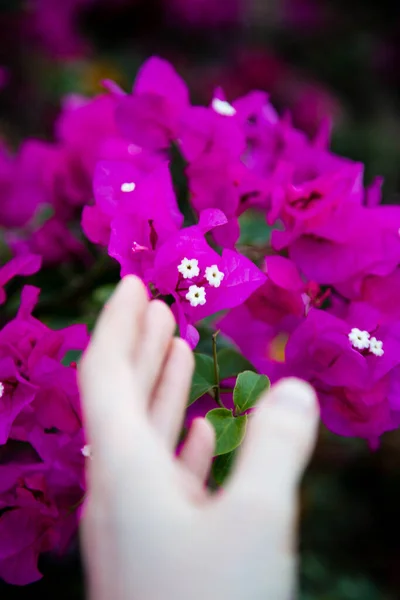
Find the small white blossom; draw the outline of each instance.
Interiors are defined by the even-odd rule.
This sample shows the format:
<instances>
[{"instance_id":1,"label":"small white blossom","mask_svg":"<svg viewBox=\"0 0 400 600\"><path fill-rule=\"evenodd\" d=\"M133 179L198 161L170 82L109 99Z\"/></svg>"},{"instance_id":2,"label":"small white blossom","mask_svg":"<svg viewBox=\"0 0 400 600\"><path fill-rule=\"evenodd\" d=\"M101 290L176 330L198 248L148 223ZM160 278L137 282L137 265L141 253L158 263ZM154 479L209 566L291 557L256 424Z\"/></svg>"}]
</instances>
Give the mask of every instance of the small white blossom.
<instances>
[{"instance_id":1,"label":"small white blossom","mask_svg":"<svg viewBox=\"0 0 400 600\"><path fill-rule=\"evenodd\" d=\"M136 184L133 182L126 182L121 185L121 191L124 192L131 192L135 190Z\"/></svg>"},{"instance_id":2,"label":"small white blossom","mask_svg":"<svg viewBox=\"0 0 400 600\"><path fill-rule=\"evenodd\" d=\"M214 287L219 287L224 277L224 273L220 271L219 270L216 264L211 266L206 268L205 271L205 277L209 284Z\"/></svg>"},{"instance_id":3,"label":"small white blossom","mask_svg":"<svg viewBox=\"0 0 400 600\"><path fill-rule=\"evenodd\" d=\"M216 98L214 98L212 102L212 108L219 114L225 116L233 116L236 114L236 110L231 104L226 101Z\"/></svg>"},{"instance_id":4,"label":"small white blossom","mask_svg":"<svg viewBox=\"0 0 400 600\"><path fill-rule=\"evenodd\" d=\"M183 275L184 279L190 279L199 275L200 271L198 265L198 259L192 259L184 258L178 267L178 271Z\"/></svg>"},{"instance_id":5,"label":"small white blossom","mask_svg":"<svg viewBox=\"0 0 400 600\"><path fill-rule=\"evenodd\" d=\"M361 330L357 328L353 328L349 334L348 337L354 348L361 350L368 349L370 345L370 334L366 331Z\"/></svg>"},{"instance_id":6,"label":"small white blossom","mask_svg":"<svg viewBox=\"0 0 400 600\"><path fill-rule=\"evenodd\" d=\"M86 458L92 458L92 450L90 445L88 444L86 444L81 450L82 455Z\"/></svg>"},{"instance_id":7,"label":"small white blossom","mask_svg":"<svg viewBox=\"0 0 400 600\"><path fill-rule=\"evenodd\" d=\"M0 399L3 396L5 389L4 385L0 380Z\"/></svg>"},{"instance_id":8,"label":"small white blossom","mask_svg":"<svg viewBox=\"0 0 400 600\"><path fill-rule=\"evenodd\" d=\"M370 352L379 357L383 355L384 353L383 346L383 342L379 340L378 340L374 337L370 338L370 343L369 348Z\"/></svg>"},{"instance_id":9,"label":"small white blossom","mask_svg":"<svg viewBox=\"0 0 400 600\"><path fill-rule=\"evenodd\" d=\"M205 288L194 285L191 285L186 295L186 299L189 301L191 306L195 307L199 305L204 305L206 302L206 295Z\"/></svg>"}]
</instances>

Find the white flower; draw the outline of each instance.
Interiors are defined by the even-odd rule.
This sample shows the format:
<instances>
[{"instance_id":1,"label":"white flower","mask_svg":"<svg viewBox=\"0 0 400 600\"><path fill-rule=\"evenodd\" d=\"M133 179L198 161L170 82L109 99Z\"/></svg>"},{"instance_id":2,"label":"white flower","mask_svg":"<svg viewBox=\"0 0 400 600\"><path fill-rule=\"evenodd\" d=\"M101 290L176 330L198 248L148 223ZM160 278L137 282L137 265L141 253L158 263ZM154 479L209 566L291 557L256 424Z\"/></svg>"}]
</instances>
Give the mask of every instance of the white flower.
<instances>
[{"instance_id":1,"label":"white flower","mask_svg":"<svg viewBox=\"0 0 400 600\"><path fill-rule=\"evenodd\" d=\"M86 458L92 458L92 450L90 445L88 444L86 444L81 450L82 455Z\"/></svg>"},{"instance_id":2,"label":"white flower","mask_svg":"<svg viewBox=\"0 0 400 600\"><path fill-rule=\"evenodd\" d=\"M353 328L349 334L348 337L354 348L361 350L369 348L370 344L370 335L367 331L363 331L357 328Z\"/></svg>"},{"instance_id":3,"label":"white flower","mask_svg":"<svg viewBox=\"0 0 400 600\"><path fill-rule=\"evenodd\" d=\"M236 113L236 109L229 103L220 99L216 98L214 98L212 102L212 108L219 114L225 116L234 116Z\"/></svg>"},{"instance_id":4,"label":"white flower","mask_svg":"<svg viewBox=\"0 0 400 600\"><path fill-rule=\"evenodd\" d=\"M370 338L370 343L369 348L370 352L379 357L383 355L384 353L383 346L383 342L379 340L378 340L374 337Z\"/></svg>"},{"instance_id":5,"label":"white flower","mask_svg":"<svg viewBox=\"0 0 400 600\"><path fill-rule=\"evenodd\" d=\"M189 301L191 306L195 307L199 305L204 305L206 302L206 293L204 287L199 287L195 285L191 285L185 298Z\"/></svg>"},{"instance_id":6,"label":"white flower","mask_svg":"<svg viewBox=\"0 0 400 600\"><path fill-rule=\"evenodd\" d=\"M4 385L0 380L0 399L3 396L5 389Z\"/></svg>"},{"instance_id":7,"label":"white flower","mask_svg":"<svg viewBox=\"0 0 400 600\"><path fill-rule=\"evenodd\" d=\"M121 191L124 192L131 192L135 190L136 184L133 182L126 182L121 185Z\"/></svg>"},{"instance_id":8,"label":"white flower","mask_svg":"<svg viewBox=\"0 0 400 600\"><path fill-rule=\"evenodd\" d=\"M198 276L200 272L198 265L198 259L190 259L184 258L178 267L178 270L186 280Z\"/></svg>"},{"instance_id":9,"label":"white flower","mask_svg":"<svg viewBox=\"0 0 400 600\"><path fill-rule=\"evenodd\" d=\"M211 266L206 268L205 271L205 277L209 284L214 287L219 287L224 277L224 273L220 271L219 270L216 264Z\"/></svg>"}]
</instances>

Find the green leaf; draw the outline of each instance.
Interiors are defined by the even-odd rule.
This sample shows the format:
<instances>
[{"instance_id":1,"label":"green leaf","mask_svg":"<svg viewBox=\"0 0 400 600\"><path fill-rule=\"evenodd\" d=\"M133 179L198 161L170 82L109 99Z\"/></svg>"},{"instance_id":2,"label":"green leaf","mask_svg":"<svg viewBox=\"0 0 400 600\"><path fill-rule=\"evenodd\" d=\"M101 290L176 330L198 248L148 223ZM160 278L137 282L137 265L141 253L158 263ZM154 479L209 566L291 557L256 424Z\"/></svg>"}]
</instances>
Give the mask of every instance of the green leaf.
<instances>
[{"instance_id":1,"label":"green leaf","mask_svg":"<svg viewBox=\"0 0 400 600\"><path fill-rule=\"evenodd\" d=\"M214 459L212 469L212 474L215 481L219 486L223 485L230 473L236 456L236 451L234 451L218 456Z\"/></svg>"},{"instance_id":2,"label":"green leaf","mask_svg":"<svg viewBox=\"0 0 400 600\"><path fill-rule=\"evenodd\" d=\"M215 385L214 363L212 358L209 355L194 353L195 361L195 369L192 382L188 406L192 404L197 399L213 389Z\"/></svg>"},{"instance_id":3,"label":"green leaf","mask_svg":"<svg viewBox=\"0 0 400 600\"><path fill-rule=\"evenodd\" d=\"M216 447L214 455L216 456L229 453L240 445L244 437L246 429L247 417L246 415L234 417L232 411L224 408L218 408L212 410L207 413L206 418L214 427L216 434Z\"/></svg>"},{"instance_id":4,"label":"green leaf","mask_svg":"<svg viewBox=\"0 0 400 600\"><path fill-rule=\"evenodd\" d=\"M243 371L256 371L253 365L237 351L231 348L226 348L219 351L217 356L218 360L220 379L220 381L236 376Z\"/></svg>"},{"instance_id":5,"label":"green leaf","mask_svg":"<svg viewBox=\"0 0 400 600\"><path fill-rule=\"evenodd\" d=\"M264 215L257 211L248 210L243 213L239 219L240 225L240 235L239 244L249 245L253 246L254 245L265 244L269 241L271 234L271 227L267 225Z\"/></svg>"},{"instance_id":6,"label":"green leaf","mask_svg":"<svg viewBox=\"0 0 400 600\"><path fill-rule=\"evenodd\" d=\"M196 352L211 355L212 349L212 334L215 332L211 325L207 325L207 319L203 319L200 323L196 328L200 335L200 339L198 344L196 347ZM218 347L219 351L228 348L233 349L232 342L221 333L219 333L218 338ZM212 317L214 318L218 314L222 316L222 311L219 313L214 313Z\"/></svg>"},{"instance_id":7,"label":"green leaf","mask_svg":"<svg viewBox=\"0 0 400 600\"><path fill-rule=\"evenodd\" d=\"M237 378L233 394L233 400L237 412L241 413L253 407L256 403L262 393L270 387L270 380L264 375L260 375L250 371L246 371L239 374Z\"/></svg>"}]
</instances>

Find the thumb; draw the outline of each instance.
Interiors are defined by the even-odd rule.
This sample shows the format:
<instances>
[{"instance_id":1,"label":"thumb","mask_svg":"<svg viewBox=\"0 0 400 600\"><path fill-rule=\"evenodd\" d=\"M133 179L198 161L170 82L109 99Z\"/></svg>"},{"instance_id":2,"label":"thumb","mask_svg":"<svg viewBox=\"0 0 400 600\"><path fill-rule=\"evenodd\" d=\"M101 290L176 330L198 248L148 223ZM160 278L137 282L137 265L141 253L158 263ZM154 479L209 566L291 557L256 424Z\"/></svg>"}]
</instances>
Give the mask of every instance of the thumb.
<instances>
[{"instance_id":1,"label":"thumb","mask_svg":"<svg viewBox=\"0 0 400 600\"><path fill-rule=\"evenodd\" d=\"M309 459L315 442L318 422L318 406L316 396L311 386L300 380L289 378L276 384L260 403L258 408L251 416L247 434L231 481L226 490L226 497L235 504L237 503L259 517L269 519L278 513L286 522L291 521L296 508L296 494L298 482Z\"/></svg>"}]
</instances>

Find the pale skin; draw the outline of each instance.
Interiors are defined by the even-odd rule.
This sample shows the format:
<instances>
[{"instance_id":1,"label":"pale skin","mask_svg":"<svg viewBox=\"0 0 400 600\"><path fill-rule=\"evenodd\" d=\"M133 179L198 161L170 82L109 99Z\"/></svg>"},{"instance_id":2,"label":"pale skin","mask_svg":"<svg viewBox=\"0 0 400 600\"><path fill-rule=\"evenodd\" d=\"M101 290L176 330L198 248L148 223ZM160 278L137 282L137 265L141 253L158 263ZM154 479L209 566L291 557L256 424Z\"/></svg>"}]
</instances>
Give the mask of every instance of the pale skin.
<instances>
[{"instance_id":1,"label":"pale skin","mask_svg":"<svg viewBox=\"0 0 400 600\"><path fill-rule=\"evenodd\" d=\"M182 424L193 370L193 355L184 341L174 337L175 321L168 307L160 301L149 302L145 288L138 278L129 276L122 281L100 317L90 346L80 364L79 372L86 426L93 457L88 463L89 494L83 520L82 543L90 600L291 600L296 594L296 525L298 484L313 448L318 422L318 408L313 390L303 382L293 379L281 381L263 398L251 418L234 472L221 493L213 494L204 487L213 456L214 436L212 428L205 419L195 419L179 458L175 457L175 448Z\"/></svg>"}]
</instances>

